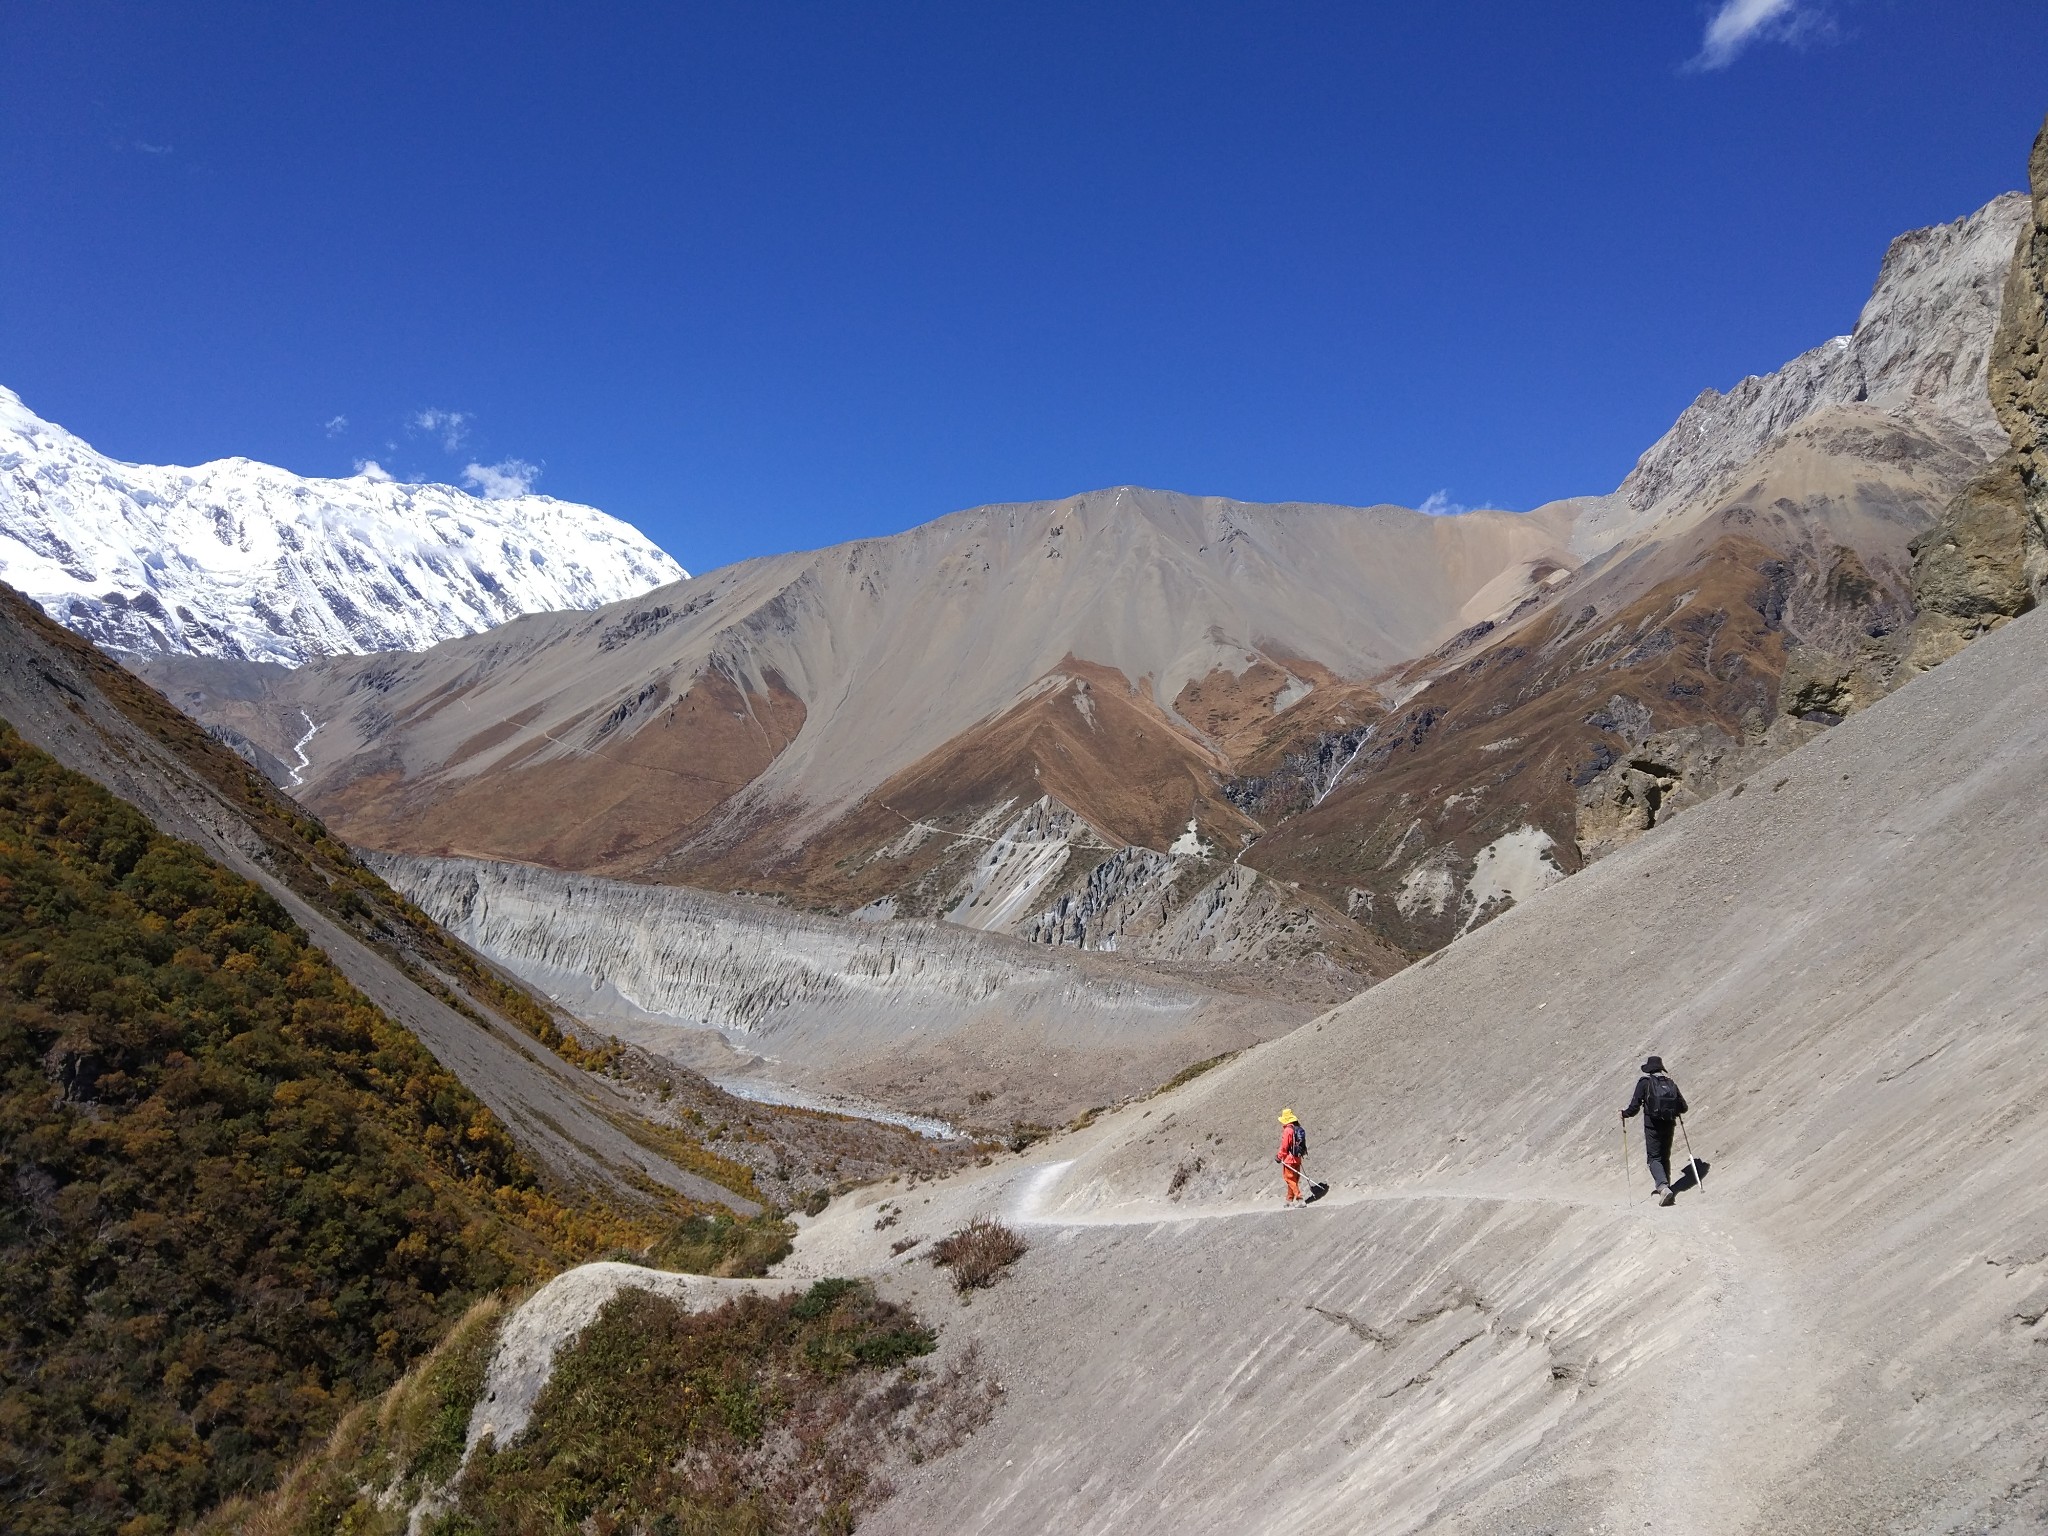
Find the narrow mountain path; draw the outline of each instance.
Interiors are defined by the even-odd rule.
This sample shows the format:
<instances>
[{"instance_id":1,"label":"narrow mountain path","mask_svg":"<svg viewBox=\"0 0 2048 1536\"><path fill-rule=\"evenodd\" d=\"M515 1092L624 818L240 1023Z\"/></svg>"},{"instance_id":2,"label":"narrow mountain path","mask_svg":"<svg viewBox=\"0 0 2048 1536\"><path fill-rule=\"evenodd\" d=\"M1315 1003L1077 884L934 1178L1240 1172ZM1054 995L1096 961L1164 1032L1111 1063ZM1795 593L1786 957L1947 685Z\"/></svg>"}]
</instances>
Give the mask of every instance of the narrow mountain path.
<instances>
[{"instance_id":1,"label":"narrow mountain path","mask_svg":"<svg viewBox=\"0 0 2048 1536\"><path fill-rule=\"evenodd\" d=\"M1556 1186L1548 1173L1522 1181L1334 1189L1302 1211L1278 1211L1270 1198L1198 1204L1163 1200L1123 1201L1086 1210L1060 1210L1060 1186L1077 1159L1042 1164L1011 1184L1001 1209L1004 1219L1024 1229L1156 1228L1171 1243L1173 1230L1221 1222L1325 1224L1389 1206L1474 1205L1551 1208L1601 1228L1593 1240L1616 1251L1652 1240L1662 1271L1691 1271L1677 1314L1664 1321L1681 1343L1660 1362L1664 1383L1658 1405L1633 1417L1632 1445L1616 1454L1617 1477L1605 1503L1614 1530L1686 1531L1691 1536L1749 1531L1773 1485L1810 1457L1825 1435L1824 1407L1811 1383L1817 1378L1814 1323L1799 1314L1798 1287L1776 1245L1747 1220L1733 1197L1695 1189L1672 1210L1598 1191ZM1372 1342L1386 1344L1376 1329L1348 1314L1310 1307ZM1540 1440L1523 1453L1534 1462L1545 1454ZM1453 1355L1472 1340L1452 1343Z\"/></svg>"}]
</instances>

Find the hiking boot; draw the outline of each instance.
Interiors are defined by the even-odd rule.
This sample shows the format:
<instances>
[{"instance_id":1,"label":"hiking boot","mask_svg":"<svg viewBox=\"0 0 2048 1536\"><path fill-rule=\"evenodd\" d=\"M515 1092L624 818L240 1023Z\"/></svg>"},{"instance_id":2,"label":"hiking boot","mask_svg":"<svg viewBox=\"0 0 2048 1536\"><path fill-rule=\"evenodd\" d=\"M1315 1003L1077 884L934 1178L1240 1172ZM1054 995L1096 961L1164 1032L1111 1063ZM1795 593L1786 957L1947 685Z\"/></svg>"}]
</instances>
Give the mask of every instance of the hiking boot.
<instances>
[{"instance_id":1,"label":"hiking boot","mask_svg":"<svg viewBox=\"0 0 2048 1536\"><path fill-rule=\"evenodd\" d=\"M1661 1190L1659 1204L1665 1207L1669 1207L1675 1204L1676 1196L1675 1191L1668 1186Z\"/></svg>"}]
</instances>

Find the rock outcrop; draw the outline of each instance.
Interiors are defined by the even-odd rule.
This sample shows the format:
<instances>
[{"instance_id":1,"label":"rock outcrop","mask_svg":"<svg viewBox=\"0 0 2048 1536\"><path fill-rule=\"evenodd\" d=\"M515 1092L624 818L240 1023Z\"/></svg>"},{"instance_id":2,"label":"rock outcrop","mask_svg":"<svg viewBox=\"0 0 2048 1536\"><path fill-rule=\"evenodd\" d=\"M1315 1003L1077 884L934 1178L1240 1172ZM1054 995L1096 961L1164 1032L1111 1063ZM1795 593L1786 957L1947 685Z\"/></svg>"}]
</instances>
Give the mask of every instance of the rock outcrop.
<instances>
[{"instance_id":1,"label":"rock outcrop","mask_svg":"<svg viewBox=\"0 0 2048 1536\"><path fill-rule=\"evenodd\" d=\"M1276 882L1239 863L1220 866L1216 858L1127 847L1090 870L1085 882L1038 915L1022 934L1034 942L1162 960L1245 964L1261 962L1295 963L1326 950L1326 921Z\"/></svg>"},{"instance_id":2,"label":"rock outcrop","mask_svg":"<svg viewBox=\"0 0 2048 1536\"><path fill-rule=\"evenodd\" d=\"M1938 525L1916 543L1915 594L1919 609L1909 658L1921 670L1940 663L1977 636L2036 605L2048 580L2048 181L2048 123L2044 125L2032 152L2030 215L2007 275L2001 320L1989 358L1987 397L2006 438L2004 455L1957 496Z\"/></svg>"}]
</instances>

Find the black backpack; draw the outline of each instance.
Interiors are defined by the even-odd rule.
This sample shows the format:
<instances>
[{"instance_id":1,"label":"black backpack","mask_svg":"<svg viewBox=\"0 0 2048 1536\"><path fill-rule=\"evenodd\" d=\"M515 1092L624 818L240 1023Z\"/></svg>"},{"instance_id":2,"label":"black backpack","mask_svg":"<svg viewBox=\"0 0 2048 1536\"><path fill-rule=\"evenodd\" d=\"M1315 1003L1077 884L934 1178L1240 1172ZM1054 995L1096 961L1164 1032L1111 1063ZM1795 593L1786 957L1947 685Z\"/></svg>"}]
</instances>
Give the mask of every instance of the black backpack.
<instances>
[{"instance_id":1,"label":"black backpack","mask_svg":"<svg viewBox=\"0 0 2048 1536\"><path fill-rule=\"evenodd\" d=\"M1290 1125L1290 1152L1297 1158L1305 1157L1308 1149L1308 1142L1305 1131L1297 1121Z\"/></svg>"},{"instance_id":2,"label":"black backpack","mask_svg":"<svg viewBox=\"0 0 2048 1536\"><path fill-rule=\"evenodd\" d=\"M1644 1106L1645 1115L1649 1118L1664 1121L1674 1120L1678 1116L1681 1097L1676 1085L1668 1077L1661 1075L1652 1075L1647 1078Z\"/></svg>"}]
</instances>

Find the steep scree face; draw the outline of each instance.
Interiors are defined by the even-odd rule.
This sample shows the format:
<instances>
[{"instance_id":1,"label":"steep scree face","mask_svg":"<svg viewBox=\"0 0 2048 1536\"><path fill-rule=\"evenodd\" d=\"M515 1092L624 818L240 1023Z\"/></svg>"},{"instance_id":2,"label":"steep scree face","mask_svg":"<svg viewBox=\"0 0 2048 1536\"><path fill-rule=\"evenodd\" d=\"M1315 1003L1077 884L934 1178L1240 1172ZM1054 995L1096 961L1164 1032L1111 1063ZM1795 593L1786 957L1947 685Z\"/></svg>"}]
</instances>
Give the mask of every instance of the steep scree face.
<instances>
[{"instance_id":1,"label":"steep scree face","mask_svg":"<svg viewBox=\"0 0 2048 1536\"><path fill-rule=\"evenodd\" d=\"M1009 1392L1004 1414L943 1473L917 1482L871 1525L876 1531L1214 1533L1312 1527L1365 1533L1609 1529L1692 1535L2037 1529L2048 1396L2039 1356L2048 1335L2048 978L2038 917L2048 883L2035 849L2048 833L2048 619L2028 615L1720 796L1303 1029L1038 1152L1035 1166L967 1174L931 1188L920 1231L999 1211L1032 1245L1013 1279L974 1306L971 1327ZM1648 1051L1669 1063L1692 1106L1678 1154L1700 1160L1673 1210L1650 1203L1640 1130L1617 1119ZM846 1208L801 1236L793 1263L898 1272L865 1208ZM1330 1192L1307 1210L1280 1210L1273 1119L1288 1104L1310 1129L1309 1170Z\"/></svg>"},{"instance_id":2,"label":"steep scree face","mask_svg":"<svg viewBox=\"0 0 2048 1536\"><path fill-rule=\"evenodd\" d=\"M0 576L69 627L115 650L200 655L296 665L318 655L414 649L495 626L523 612L595 607L687 577L682 567L629 525L591 508L530 494L487 500L442 485L413 486L361 475L347 480L305 479L271 466L235 458L190 468L120 464L28 410L14 393L0 388Z\"/></svg>"},{"instance_id":3,"label":"steep scree face","mask_svg":"<svg viewBox=\"0 0 2048 1536\"><path fill-rule=\"evenodd\" d=\"M1264 667L1280 676L1265 709L1300 708L1320 677L1361 678L1429 648L1470 622L1466 607L1533 570L1569 565L1545 521L1492 512L1437 519L1393 508L1262 506L1125 489L1056 502L976 509L885 539L750 562L594 615L526 619L417 657L333 661L267 682L269 736L249 711L244 732L283 762L314 719L304 793L354 839L403 851L533 856L544 838L490 812L505 794L574 796L599 826L571 855L577 867L610 874L677 873L722 862L765 872L891 783L910 791L972 754L977 772L966 797L1013 794L1091 742L1060 799L1121 843L1174 835L1204 800L1231 832L1242 827L1213 789L1216 748L1176 710L1189 684ZM194 674L178 701L210 711L206 682ZM665 809L681 788L686 813Z\"/></svg>"}]
</instances>

